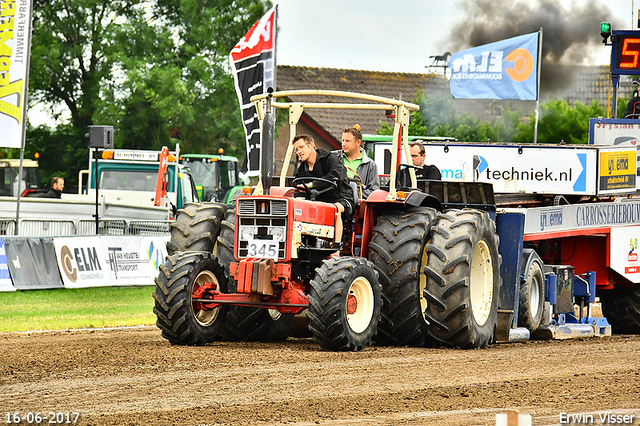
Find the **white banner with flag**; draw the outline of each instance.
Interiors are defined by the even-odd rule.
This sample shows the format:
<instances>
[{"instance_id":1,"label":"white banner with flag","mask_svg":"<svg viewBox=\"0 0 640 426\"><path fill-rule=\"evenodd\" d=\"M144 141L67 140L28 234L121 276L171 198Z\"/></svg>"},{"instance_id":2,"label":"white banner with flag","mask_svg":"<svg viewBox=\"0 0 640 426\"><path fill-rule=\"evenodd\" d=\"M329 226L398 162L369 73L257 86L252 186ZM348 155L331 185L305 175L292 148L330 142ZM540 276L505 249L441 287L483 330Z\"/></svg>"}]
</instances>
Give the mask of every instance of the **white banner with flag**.
<instances>
[{"instance_id":1,"label":"white banner with flag","mask_svg":"<svg viewBox=\"0 0 640 426\"><path fill-rule=\"evenodd\" d=\"M260 162L260 127L256 109L250 101L251 96L265 93L270 86L275 90L275 75L276 71L275 52L276 44L275 40L276 32L276 7L274 7L257 22L234 47L229 56L237 93L241 108L242 118L246 136L246 145L247 153L245 159L245 164L242 171L249 176L257 176Z\"/></svg>"},{"instance_id":2,"label":"white banner with flag","mask_svg":"<svg viewBox=\"0 0 640 426\"><path fill-rule=\"evenodd\" d=\"M451 56L448 65L452 72L450 80L450 93L456 99L464 98L473 99L500 99L537 100L538 96L538 55L539 33L536 32L480 46L459 52Z\"/></svg>"},{"instance_id":3,"label":"white banner with flag","mask_svg":"<svg viewBox=\"0 0 640 426\"><path fill-rule=\"evenodd\" d=\"M32 17L32 6L30 0L0 0L0 130L0 147L20 148L22 144L24 122L23 121L28 80L29 49Z\"/></svg>"}]
</instances>

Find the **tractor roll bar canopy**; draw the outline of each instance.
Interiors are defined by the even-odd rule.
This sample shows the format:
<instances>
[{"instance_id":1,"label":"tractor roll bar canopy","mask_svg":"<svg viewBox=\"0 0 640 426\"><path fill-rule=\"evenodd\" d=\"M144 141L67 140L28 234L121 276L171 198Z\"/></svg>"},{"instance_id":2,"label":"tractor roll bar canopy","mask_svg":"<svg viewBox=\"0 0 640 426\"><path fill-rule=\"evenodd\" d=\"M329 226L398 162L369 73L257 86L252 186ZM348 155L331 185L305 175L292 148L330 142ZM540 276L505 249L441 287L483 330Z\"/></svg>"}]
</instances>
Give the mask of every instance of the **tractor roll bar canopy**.
<instances>
[{"instance_id":1,"label":"tractor roll bar canopy","mask_svg":"<svg viewBox=\"0 0 640 426\"><path fill-rule=\"evenodd\" d=\"M394 124L391 175L390 177L389 200L396 200L396 177L401 149L403 150L407 159L411 158L408 141L408 129L411 112L419 111L419 105L398 100L373 95L341 91L323 90L291 90L263 94L250 97L255 106L262 127L268 98L282 99L287 98L288 102L270 102L271 106L280 109L289 109L289 115L290 137L280 178L280 185L284 185L287 171L293 152L293 139L296 135L296 126L305 109L348 109L371 110L391 110L395 111ZM372 103L303 102L295 102L290 99L301 97L318 96L344 98L368 101ZM254 194L262 194L263 187L261 170L260 180ZM416 186L415 170L409 167L412 187ZM269 142L275 144L275 140Z\"/></svg>"}]
</instances>

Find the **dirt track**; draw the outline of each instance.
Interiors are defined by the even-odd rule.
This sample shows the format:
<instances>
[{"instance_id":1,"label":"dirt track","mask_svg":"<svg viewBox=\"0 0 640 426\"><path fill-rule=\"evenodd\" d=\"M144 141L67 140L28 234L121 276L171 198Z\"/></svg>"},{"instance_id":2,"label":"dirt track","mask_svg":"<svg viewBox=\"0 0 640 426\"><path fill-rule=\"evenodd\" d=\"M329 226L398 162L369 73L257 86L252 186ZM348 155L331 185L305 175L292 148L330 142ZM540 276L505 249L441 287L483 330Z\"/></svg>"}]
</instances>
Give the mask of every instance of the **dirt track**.
<instances>
[{"instance_id":1,"label":"dirt track","mask_svg":"<svg viewBox=\"0 0 640 426\"><path fill-rule=\"evenodd\" d=\"M337 425L363 424L456 425L495 424L495 414L511 407L533 415L533 423L539 425L560 424L560 413L594 413L601 411L635 415L633 424L640 424L640 336L626 336L576 341L536 341L491 346L485 350L467 350L370 347L360 353L334 353L321 350L311 339L290 339L283 343L218 343L203 347L176 347L168 344L155 327L124 330L84 331L0 335L0 412L5 425L7 412L81 412L79 424L88 425L314 424ZM595 424L600 424L598 415L594 414Z\"/></svg>"}]
</instances>

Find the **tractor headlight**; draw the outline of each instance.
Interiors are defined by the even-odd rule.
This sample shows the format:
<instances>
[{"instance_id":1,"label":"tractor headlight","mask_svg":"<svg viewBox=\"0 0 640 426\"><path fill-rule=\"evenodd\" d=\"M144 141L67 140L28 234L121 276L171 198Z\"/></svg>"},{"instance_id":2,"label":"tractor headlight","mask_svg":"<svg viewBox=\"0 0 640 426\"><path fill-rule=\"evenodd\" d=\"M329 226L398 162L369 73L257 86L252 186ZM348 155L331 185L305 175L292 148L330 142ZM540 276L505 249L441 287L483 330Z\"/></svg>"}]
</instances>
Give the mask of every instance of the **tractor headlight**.
<instances>
[{"instance_id":1,"label":"tractor headlight","mask_svg":"<svg viewBox=\"0 0 640 426\"><path fill-rule=\"evenodd\" d=\"M275 240L279 242L284 242L286 239L286 228L281 226L273 226L268 228L268 234L272 236L273 240Z\"/></svg>"},{"instance_id":2,"label":"tractor headlight","mask_svg":"<svg viewBox=\"0 0 640 426\"><path fill-rule=\"evenodd\" d=\"M247 241L253 239L254 239L254 235L257 234L257 226L240 226L239 228L239 232L240 240Z\"/></svg>"}]
</instances>

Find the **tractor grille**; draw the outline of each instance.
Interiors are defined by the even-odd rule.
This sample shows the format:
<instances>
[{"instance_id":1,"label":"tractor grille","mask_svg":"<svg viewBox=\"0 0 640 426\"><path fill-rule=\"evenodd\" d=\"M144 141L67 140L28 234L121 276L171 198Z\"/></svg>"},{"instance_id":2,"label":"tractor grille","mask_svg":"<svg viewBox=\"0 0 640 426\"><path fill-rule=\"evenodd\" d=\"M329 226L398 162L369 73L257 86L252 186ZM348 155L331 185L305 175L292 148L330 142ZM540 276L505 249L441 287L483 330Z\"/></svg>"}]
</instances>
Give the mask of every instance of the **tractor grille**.
<instances>
[{"instance_id":1,"label":"tractor grille","mask_svg":"<svg viewBox=\"0 0 640 426\"><path fill-rule=\"evenodd\" d=\"M239 201L238 212L239 215L258 215L287 216L287 204L286 200L254 199L245 199Z\"/></svg>"},{"instance_id":2,"label":"tractor grille","mask_svg":"<svg viewBox=\"0 0 640 426\"><path fill-rule=\"evenodd\" d=\"M282 231L284 236L283 240L278 242L278 259L285 259L287 254L287 223L288 205L286 200L276 199L267 199L253 198L238 200L237 213L238 211L238 226L240 230L250 227L254 230L253 239L271 239L270 235L274 236L274 229L278 228ZM236 245L238 258L244 258L248 257L248 244L249 238L243 236L241 232L238 232L238 244Z\"/></svg>"}]
</instances>

